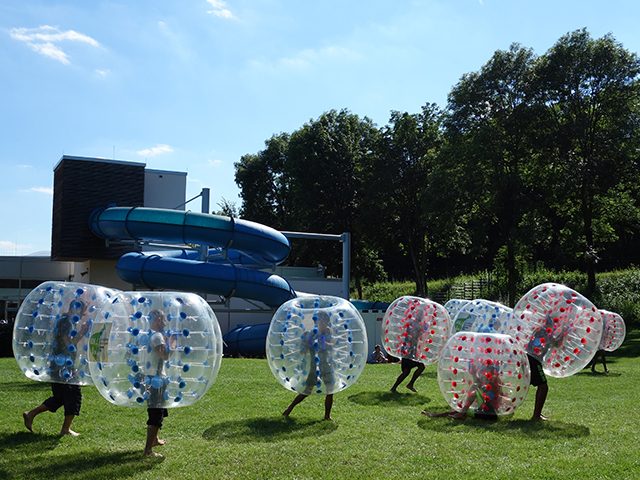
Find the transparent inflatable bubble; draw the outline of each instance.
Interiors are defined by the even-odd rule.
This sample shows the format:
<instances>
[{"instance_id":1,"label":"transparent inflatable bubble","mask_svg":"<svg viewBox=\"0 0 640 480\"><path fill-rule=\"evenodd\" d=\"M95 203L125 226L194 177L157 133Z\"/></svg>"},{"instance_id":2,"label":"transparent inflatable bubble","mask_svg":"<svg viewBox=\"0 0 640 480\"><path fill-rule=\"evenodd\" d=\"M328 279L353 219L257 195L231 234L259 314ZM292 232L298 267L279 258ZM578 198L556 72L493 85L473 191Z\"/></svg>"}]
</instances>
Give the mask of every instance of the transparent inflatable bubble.
<instances>
[{"instance_id":1,"label":"transparent inflatable bubble","mask_svg":"<svg viewBox=\"0 0 640 480\"><path fill-rule=\"evenodd\" d=\"M97 388L105 399L119 406L137 406L153 408L171 408L191 405L205 394L214 382L219 370L222 354L222 336L216 316L207 303L198 295L182 292L120 292L115 299L103 308L100 318L96 319L91 334L89 349L89 367Z\"/></svg>"},{"instance_id":2,"label":"transparent inflatable bubble","mask_svg":"<svg viewBox=\"0 0 640 480\"><path fill-rule=\"evenodd\" d=\"M293 299L281 305L272 318L266 341L266 351L268 363L276 379L287 389L307 395L315 393L320 394L331 394L340 392L356 382L366 363L368 348L365 325L361 315L351 303L341 298L329 296L310 296Z\"/></svg>"},{"instance_id":3,"label":"transparent inflatable bubble","mask_svg":"<svg viewBox=\"0 0 640 480\"><path fill-rule=\"evenodd\" d=\"M92 384L87 358L89 333L92 325L102 306L115 296L116 291L108 288L82 283L49 281L43 283L31 291L24 300L17 314L13 332L13 351L19 367L28 378L39 381L80 385Z\"/></svg>"},{"instance_id":4,"label":"transparent inflatable bubble","mask_svg":"<svg viewBox=\"0 0 640 480\"><path fill-rule=\"evenodd\" d=\"M452 322L446 309L441 305L430 300L412 296L404 296L395 300L386 310L383 321L383 344L385 349L391 356L410 359L426 364L436 363L438 356L452 332Z\"/></svg>"},{"instance_id":5,"label":"transparent inflatable bubble","mask_svg":"<svg viewBox=\"0 0 640 480\"><path fill-rule=\"evenodd\" d=\"M477 299L466 303L453 319L454 327L457 331L464 331L488 333L507 333L512 316L512 309L499 303L481 299Z\"/></svg>"},{"instance_id":6,"label":"transparent inflatable bubble","mask_svg":"<svg viewBox=\"0 0 640 480\"><path fill-rule=\"evenodd\" d=\"M625 338L626 332L625 324L623 319L619 314L601 309L600 312L602 316L604 328L602 337L599 345L599 349L611 352L619 348L622 344Z\"/></svg>"},{"instance_id":7,"label":"transparent inflatable bubble","mask_svg":"<svg viewBox=\"0 0 640 480\"><path fill-rule=\"evenodd\" d=\"M458 331L461 329L456 326L454 320L459 311L467 304L471 301L470 300L462 299L450 299L444 304L444 308L446 309L448 313L450 318L454 321L454 325L453 327L454 331Z\"/></svg>"},{"instance_id":8,"label":"transparent inflatable bubble","mask_svg":"<svg viewBox=\"0 0 640 480\"><path fill-rule=\"evenodd\" d=\"M602 316L596 307L585 297L564 285L550 283L546 283L535 287L520 299L514 308L513 317L508 333L521 343L527 352L541 362L544 371L547 375L560 378L570 376L583 369L591 360L598 349L603 331Z\"/></svg>"},{"instance_id":9,"label":"transparent inflatable bubble","mask_svg":"<svg viewBox=\"0 0 640 480\"><path fill-rule=\"evenodd\" d=\"M530 380L530 369L525 350L509 335L492 333L458 332L449 339L442 352L438 365L438 381L440 389L448 404L455 410L461 412L471 411L489 415L510 415L524 400L528 391Z\"/></svg>"}]
</instances>

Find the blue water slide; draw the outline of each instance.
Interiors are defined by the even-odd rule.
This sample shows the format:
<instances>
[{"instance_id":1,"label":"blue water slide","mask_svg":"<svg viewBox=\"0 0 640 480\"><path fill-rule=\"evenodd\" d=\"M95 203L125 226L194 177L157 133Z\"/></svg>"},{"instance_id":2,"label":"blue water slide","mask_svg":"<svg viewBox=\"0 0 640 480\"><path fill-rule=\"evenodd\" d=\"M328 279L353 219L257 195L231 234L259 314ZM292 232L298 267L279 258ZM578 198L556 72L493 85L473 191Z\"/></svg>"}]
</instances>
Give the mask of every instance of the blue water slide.
<instances>
[{"instance_id":1,"label":"blue water slide","mask_svg":"<svg viewBox=\"0 0 640 480\"><path fill-rule=\"evenodd\" d=\"M119 260L116 267L119 276L125 281L151 288L171 288L258 300L274 308L296 296L288 282L279 276L259 270L255 267L269 267L282 262L287 258L290 248L287 238L275 229L254 222L222 216L155 208L135 207L113 207L95 211L89 221L91 230L100 237L111 240L130 239L153 242L206 245L216 247L210 250L209 261L197 260L198 253L187 249L158 252L136 252L123 255Z\"/></svg>"}]
</instances>

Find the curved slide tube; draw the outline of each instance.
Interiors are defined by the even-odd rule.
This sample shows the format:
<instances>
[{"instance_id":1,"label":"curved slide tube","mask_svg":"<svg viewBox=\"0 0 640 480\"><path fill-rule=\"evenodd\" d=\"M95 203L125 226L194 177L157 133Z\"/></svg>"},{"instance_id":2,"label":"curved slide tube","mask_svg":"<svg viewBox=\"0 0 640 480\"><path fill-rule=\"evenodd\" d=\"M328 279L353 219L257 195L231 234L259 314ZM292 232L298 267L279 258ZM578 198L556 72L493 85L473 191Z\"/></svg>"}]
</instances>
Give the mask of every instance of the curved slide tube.
<instances>
[{"instance_id":1,"label":"curved slide tube","mask_svg":"<svg viewBox=\"0 0 640 480\"><path fill-rule=\"evenodd\" d=\"M198 253L184 250L124 254L120 259L116 267L119 276L125 281L151 288L174 288L190 291L197 291L257 300L275 308L297 295L286 280L279 276L258 270L236 266L231 259L245 255L261 266L267 267L282 262L288 255L290 247L287 238L276 230L257 223L222 216L155 208L133 207L114 207L94 212L90 219L90 229L101 238L113 240L129 239L170 243L193 243L210 245L229 251L229 255L218 259L214 262L205 262L193 259Z\"/></svg>"}]
</instances>

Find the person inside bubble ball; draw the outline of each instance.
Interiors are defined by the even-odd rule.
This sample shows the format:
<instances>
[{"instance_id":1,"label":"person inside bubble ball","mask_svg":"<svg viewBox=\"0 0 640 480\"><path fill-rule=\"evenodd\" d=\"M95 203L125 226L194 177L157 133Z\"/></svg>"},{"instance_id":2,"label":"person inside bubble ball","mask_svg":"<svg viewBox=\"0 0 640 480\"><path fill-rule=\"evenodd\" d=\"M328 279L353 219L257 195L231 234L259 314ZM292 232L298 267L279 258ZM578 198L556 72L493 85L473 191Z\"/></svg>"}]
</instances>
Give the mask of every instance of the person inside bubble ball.
<instances>
[{"instance_id":1,"label":"person inside bubble ball","mask_svg":"<svg viewBox=\"0 0 640 480\"><path fill-rule=\"evenodd\" d=\"M375 345L374 349L369 355L367 359L367 363L373 364L382 363L388 363L388 359L382 351L380 345Z\"/></svg>"},{"instance_id":2,"label":"person inside bubble ball","mask_svg":"<svg viewBox=\"0 0 640 480\"><path fill-rule=\"evenodd\" d=\"M396 394L398 386L410 375L412 369L416 368L415 372L406 386L410 391L417 392L415 385L416 380L421 376L425 369L425 364L403 356L401 359L401 371L390 391ZM405 324L406 338L402 353L407 356L415 356L421 332L421 327L411 323Z\"/></svg>"},{"instance_id":3,"label":"person inside bubble ball","mask_svg":"<svg viewBox=\"0 0 640 480\"><path fill-rule=\"evenodd\" d=\"M54 327L54 339L52 343L51 359L49 368L52 396L47 399L40 405L27 412L23 412L23 420L25 427L33 433L33 421L36 416L47 411L55 413L60 407L64 407L64 417L60 435L78 436L80 434L71 429L74 418L80 414L82 402L82 394L80 386L66 382L74 377L74 366L77 353L77 344L86 334L89 328L89 322L82 320L87 310L87 305L80 300L73 299L70 303L66 313L60 315ZM80 325L80 329L76 330L76 325Z\"/></svg>"},{"instance_id":4,"label":"person inside bubble ball","mask_svg":"<svg viewBox=\"0 0 640 480\"><path fill-rule=\"evenodd\" d=\"M599 373L595 370L599 359L604 367L604 374L608 374L609 372L606 361L605 354L605 350L599 348L595 354L593 358L589 364L587 365L591 367L591 373Z\"/></svg>"},{"instance_id":5,"label":"person inside bubble ball","mask_svg":"<svg viewBox=\"0 0 640 480\"><path fill-rule=\"evenodd\" d=\"M291 403L285 410L282 415L288 418L294 408L312 393L314 388L317 388L324 384L325 388L331 389L335 383L333 367L331 361L334 343L331 332L330 320L329 315L325 312L318 312L317 323L312 330L307 332L302 343L302 348L307 354L309 358L309 373L305 382L305 386L303 391L297 395ZM326 394L325 399L325 411L324 420L331 420L331 412L333 404L333 394Z\"/></svg>"},{"instance_id":6,"label":"person inside bubble ball","mask_svg":"<svg viewBox=\"0 0 640 480\"><path fill-rule=\"evenodd\" d=\"M146 373L150 379L148 403L147 413L148 413L146 442L143 455L153 457L163 457L158 453L153 451L153 447L165 445L166 441L159 438L159 432L162 427L164 418L168 417L168 410L162 407L164 400L164 392L166 388L165 380L166 374L165 363L169 358L171 350L175 348L175 339L169 339L164 331L167 323L164 312L157 310L152 310L148 315L151 332L149 340L149 361L150 367Z\"/></svg>"},{"instance_id":7,"label":"person inside bubble ball","mask_svg":"<svg viewBox=\"0 0 640 480\"><path fill-rule=\"evenodd\" d=\"M542 364L537 357L542 357L549 349L555 343L566 334L566 328L561 327L554 330L554 322L550 314L546 314L545 324L537 327L526 349L527 352L533 352L536 356L527 353L531 374L530 381L530 385L536 387L536 393L534 407L534 411L532 417L532 421L544 421L548 418L542 414L542 410L546 401L548 393L548 383L543 368Z\"/></svg>"},{"instance_id":8,"label":"person inside bubble ball","mask_svg":"<svg viewBox=\"0 0 640 480\"><path fill-rule=\"evenodd\" d=\"M435 413L424 410L420 413L430 417L449 417L460 420L466 418L469 409L476 401L476 408L474 414L474 418L485 420L495 421L498 417L497 413L499 408L502 395L501 381L498 370L492 360L487 359L482 367L477 367L472 361L469 367L469 372L473 378L473 382L466 393L465 399L459 410L452 410L441 413Z\"/></svg>"}]
</instances>

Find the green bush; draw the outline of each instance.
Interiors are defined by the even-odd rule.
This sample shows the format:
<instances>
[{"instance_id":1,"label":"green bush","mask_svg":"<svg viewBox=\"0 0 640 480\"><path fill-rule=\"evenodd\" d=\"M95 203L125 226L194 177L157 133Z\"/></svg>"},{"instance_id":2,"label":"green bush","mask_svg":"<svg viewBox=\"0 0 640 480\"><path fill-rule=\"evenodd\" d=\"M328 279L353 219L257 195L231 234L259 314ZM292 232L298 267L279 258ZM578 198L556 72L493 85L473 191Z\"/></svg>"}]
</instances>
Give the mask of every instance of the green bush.
<instances>
[{"instance_id":1,"label":"green bush","mask_svg":"<svg viewBox=\"0 0 640 480\"><path fill-rule=\"evenodd\" d=\"M629 269L599 273L596 277L598 292L589 299L599 308L619 313L624 319L628 329L640 327L640 269L634 267ZM488 285L479 291L475 290L472 296L505 303L506 296L499 286L503 284L499 281L491 281L491 277L485 271L474 275L467 275L428 281L428 297L442 303L451 298L466 298L459 293L467 286L474 282L484 281ZM580 271L557 271L541 268L523 273L518 286L518 295L522 296L532 288L543 283L557 283L565 285L583 294L586 289L586 275ZM391 302L402 295L415 295L415 283L410 280L400 282L381 282L363 286L363 298L370 301Z\"/></svg>"}]
</instances>

